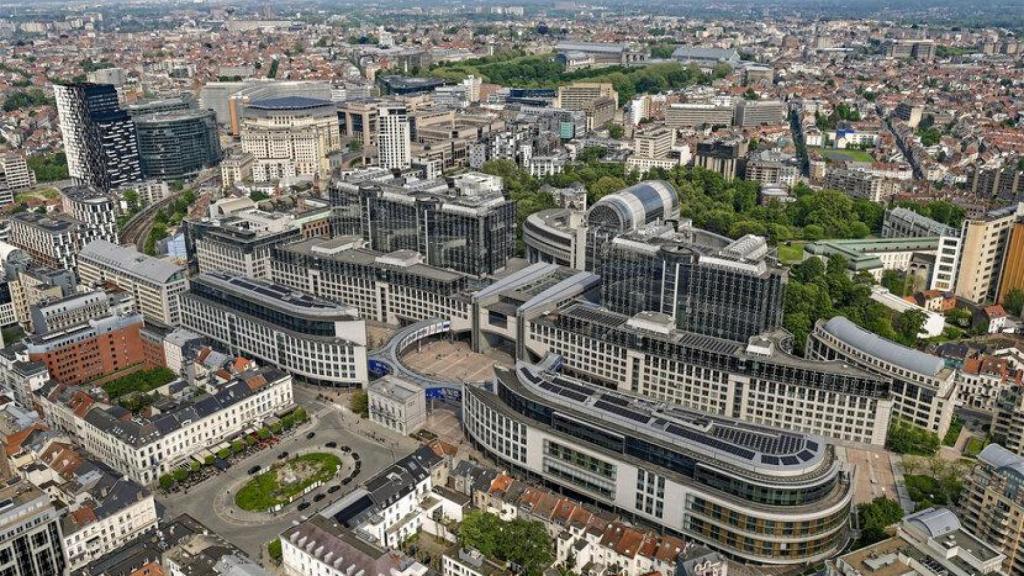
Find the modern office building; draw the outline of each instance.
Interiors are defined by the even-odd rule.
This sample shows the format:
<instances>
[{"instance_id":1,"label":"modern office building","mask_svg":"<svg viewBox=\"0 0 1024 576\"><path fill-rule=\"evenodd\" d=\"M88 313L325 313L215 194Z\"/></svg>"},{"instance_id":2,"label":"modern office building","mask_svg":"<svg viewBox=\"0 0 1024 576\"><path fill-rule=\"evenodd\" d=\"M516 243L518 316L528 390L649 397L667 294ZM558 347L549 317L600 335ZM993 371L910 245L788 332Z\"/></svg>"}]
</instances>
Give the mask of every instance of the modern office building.
<instances>
[{"instance_id":1,"label":"modern office building","mask_svg":"<svg viewBox=\"0 0 1024 576\"><path fill-rule=\"evenodd\" d=\"M381 106L378 112L378 135L377 139L378 155L378 162L381 167L388 169L408 169L411 164L411 143L409 118L407 108L403 105L396 104Z\"/></svg>"},{"instance_id":2,"label":"modern office building","mask_svg":"<svg viewBox=\"0 0 1024 576\"><path fill-rule=\"evenodd\" d=\"M8 503L0 512L0 572L6 576L65 576L68 572L68 566L61 528L61 513L53 506L48 495L26 481L18 480L5 484L0 490L0 501Z\"/></svg>"},{"instance_id":3,"label":"modern office building","mask_svg":"<svg viewBox=\"0 0 1024 576\"><path fill-rule=\"evenodd\" d=\"M1015 222L1012 227L1004 251L999 277L999 287L994 301L1002 304L1008 293L1016 289L1024 289L1024 222Z\"/></svg>"},{"instance_id":4,"label":"modern office building","mask_svg":"<svg viewBox=\"0 0 1024 576\"><path fill-rule=\"evenodd\" d=\"M708 103L676 103L665 107L665 122L668 127L674 129L707 126L731 126L735 112L733 106L725 106Z\"/></svg>"},{"instance_id":5,"label":"modern office building","mask_svg":"<svg viewBox=\"0 0 1024 576\"><path fill-rule=\"evenodd\" d=\"M23 250L39 263L51 268L75 270L77 254L81 246L81 231L82 223L64 214L58 214L51 216L43 215L33 212L20 212L10 216L8 221L10 226L8 241L13 245Z\"/></svg>"},{"instance_id":6,"label":"modern office building","mask_svg":"<svg viewBox=\"0 0 1024 576\"><path fill-rule=\"evenodd\" d=\"M134 117L142 170L145 177L163 180L183 180L194 176L204 169L216 165L221 155L216 119L213 111L185 110L146 114Z\"/></svg>"},{"instance_id":7,"label":"modern office building","mask_svg":"<svg viewBox=\"0 0 1024 576\"><path fill-rule=\"evenodd\" d=\"M782 327L782 302L786 272L774 260L763 237L747 235L735 241L691 226L687 221L674 230L671 226L655 226L618 236L604 245L597 272L602 278L602 302L611 310L631 316L641 312L656 312L670 317L681 330L747 343L750 338Z\"/></svg>"},{"instance_id":8,"label":"modern office building","mask_svg":"<svg viewBox=\"0 0 1024 576\"><path fill-rule=\"evenodd\" d=\"M786 103L776 100L750 100L742 99L736 104L735 115L735 125L742 128L766 125L778 125L786 122Z\"/></svg>"},{"instance_id":9,"label":"modern office building","mask_svg":"<svg viewBox=\"0 0 1024 576\"><path fill-rule=\"evenodd\" d=\"M942 438L949 429L956 403L958 385L955 371L947 366L942 358L906 347L883 338L858 326L841 315L827 321L819 320L807 341L806 357L824 360L837 360L873 372L891 380L891 397L893 401L893 416L932 432Z\"/></svg>"},{"instance_id":10,"label":"modern office building","mask_svg":"<svg viewBox=\"0 0 1024 576\"><path fill-rule=\"evenodd\" d=\"M273 368L266 367L253 371L244 372L222 386L214 394L205 394L180 402L167 410L150 416L137 415L129 420L122 417L124 410L98 401L91 396L87 388L70 385L54 380L36 391L35 400L42 407L52 428L76 437L85 449L99 460L125 476L145 486L155 484L162 475L172 471L195 455L203 455L223 442L239 436L246 426L263 424L267 419L282 414L294 405L291 376Z\"/></svg>"},{"instance_id":11,"label":"modern office building","mask_svg":"<svg viewBox=\"0 0 1024 576\"><path fill-rule=\"evenodd\" d=\"M80 384L127 369L143 365L146 359L140 334L143 324L143 316L136 314L122 314L118 312L110 312L100 317L93 318L65 329L30 336L25 343L29 361L42 363L46 365L51 376L61 382L72 384Z\"/></svg>"},{"instance_id":12,"label":"modern office building","mask_svg":"<svg viewBox=\"0 0 1024 576\"><path fill-rule=\"evenodd\" d=\"M800 176L800 163L796 157L785 153L769 150L762 150L751 153L747 160L745 174L745 180L758 182L763 187L782 187L789 188L796 184Z\"/></svg>"},{"instance_id":13,"label":"modern office building","mask_svg":"<svg viewBox=\"0 0 1024 576\"><path fill-rule=\"evenodd\" d=\"M388 174L369 180L362 180L357 176L332 179L329 191L334 214L334 234L358 235L366 239L373 250L390 253L399 250L411 250L424 255L426 264L478 276L493 274L503 269L515 250L516 204L503 196L500 178L476 173L466 173L448 183L443 180L413 180L393 178Z\"/></svg>"},{"instance_id":14,"label":"modern office building","mask_svg":"<svg viewBox=\"0 0 1024 576\"><path fill-rule=\"evenodd\" d=\"M218 272L200 274L192 279L189 291L180 296L182 326L226 346L231 352L246 355L274 365L307 381L329 386L360 386L367 382L366 332L364 319L360 319L357 308L329 302L281 285Z\"/></svg>"},{"instance_id":15,"label":"modern office building","mask_svg":"<svg viewBox=\"0 0 1024 576\"><path fill-rule=\"evenodd\" d=\"M963 524L966 529L1005 555L1001 573L1010 576L1024 576L1024 492L1020 489L1024 480L1024 457L1013 453L997 444L989 444L978 456L977 463L964 480L964 488L959 505Z\"/></svg>"},{"instance_id":16,"label":"modern office building","mask_svg":"<svg viewBox=\"0 0 1024 576\"><path fill-rule=\"evenodd\" d=\"M716 138L698 143L696 152L694 156L694 166L721 174L726 181L734 180L743 173L748 149L748 142L738 136L733 138Z\"/></svg>"},{"instance_id":17,"label":"modern office building","mask_svg":"<svg viewBox=\"0 0 1024 576\"><path fill-rule=\"evenodd\" d=\"M644 181L599 199L587 212L586 220L587 234L587 270L598 270L603 252L603 246L616 236L651 225L678 219L680 202L678 196L678 192L672 184L664 181Z\"/></svg>"},{"instance_id":18,"label":"modern office building","mask_svg":"<svg viewBox=\"0 0 1024 576\"><path fill-rule=\"evenodd\" d=\"M825 180L825 186L831 189L839 190L854 198L861 198L873 202L885 204L894 196L902 190L903 184L898 180L883 177L866 168L860 167L845 169L828 169Z\"/></svg>"},{"instance_id":19,"label":"modern office building","mask_svg":"<svg viewBox=\"0 0 1024 576\"><path fill-rule=\"evenodd\" d=\"M330 171L329 154L340 149L340 135L337 112L333 103L327 100L294 96L252 102L245 108L241 126L241 142L243 151L254 156L253 179L257 182L286 179L299 177L326 178Z\"/></svg>"},{"instance_id":20,"label":"modern office building","mask_svg":"<svg viewBox=\"0 0 1024 576\"><path fill-rule=\"evenodd\" d=\"M964 528L954 512L947 508L930 507L907 516L897 525L895 536L848 553L836 559L826 572L827 576L880 576L884 575L925 576L1005 576L1002 566L1006 556Z\"/></svg>"},{"instance_id":21,"label":"modern office building","mask_svg":"<svg viewBox=\"0 0 1024 576\"><path fill-rule=\"evenodd\" d=\"M179 324L178 295L188 289L188 281L186 269L165 259L160 259L145 255L132 248L122 246L103 240L97 240L85 246L78 256L78 272L81 285L96 286L109 282L132 294L136 310L142 313L146 321L165 327L173 327Z\"/></svg>"},{"instance_id":22,"label":"modern office building","mask_svg":"<svg viewBox=\"0 0 1024 576\"><path fill-rule=\"evenodd\" d=\"M835 362L822 362L795 357L784 350L789 345L778 336L755 338L745 344L679 330L672 319L660 313L645 312L629 317L587 302L571 302L559 307L549 307L534 317L515 319L524 325L520 359L539 360L552 353L562 357L564 372L604 387L627 392L713 414L777 428L806 432L846 441L884 445L892 408L888 379Z\"/></svg>"},{"instance_id":23,"label":"modern office building","mask_svg":"<svg viewBox=\"0 0 1024 576\"><path fill-rule=\"evenodd\" d=\"M596 101L602 98L610 98L617 102L618 94L611 83L576 82L572 84L559 87L558 94L557 107L571 111L584 111Z\"/></svg>"},{"instance_id":24,"label":"modern office building","mask_svg":"<svg viewBox=\"0 0 1024 576\"><path fill-rule=\"evenodd\" d=\"M356 307L363 318L393 325L439 317L451 319L454 330L467 330L470 324L470 306L471 278L464 274L427 265L419 253L407 250L384 253L367 248L361 237L343 236L330 239L315 238L274 247L271 265L274 282L309 293L320 298Z\"/></svg>"},{"instance_id":25,"label":"modern office building","mask_svg":"<svg viewBox=\"0 0 1024 576\"><path fill-rule=\"evenodd\" d=\"M579 270L586 269L586 212L576 211L566 208L554 208L529 214L523 224L523 236L527 258L531 263L540 262L553 263Z\"/></svg>"},{"instance_id":26,"label":"modern office building","mask_svg":"<svg viewBox=\"0 0 1024 576\"><path fill-rule=\"evenodd\" d=\"M119 106L117 93L113 85L103 84L80 83L76 84L54 84L54 91L59 122L68 164L69 175L80 182L94 186L104 191L142 179L142 172L134 126L131 117Z\"/></svg>"},{"instance_id":27,"label":"modern office building","mask_svg":"<svg viewBox=\"0 0 1024 576\"><path fill-rule=\"evenodd\" d=\"M8 152L0 155L0 188L5 184L8 189L14 191L30 187L36 185L36 177L34 172L29 168L25 157L15 152ZM0 207L6 202L0 201Z\"/></svg>"},{"instance_id":28,"label":"modern office building","mask_svg":"<svg viewBox=\"0 0 1024 576\"><path fill-rule=\"evenodd\" d=\"M62 206L63 212L82 224L79 228L80 246L84 246L95 240L104 240L117 244L119 240L116 205L114 199L108 194L90 186L73 186L61 189Z\"/></svg>"},{"instance_id":29,"label":"modern office building","mask_svg":"<svg viewBox=\"0 0 1024 576\"><path fill-rule=\"evenodd\" d=\"M851 478L829 443L820 437L743 424L596 387L522 361L513 369L498 368L493 391L467 386L462 407L465 432L474 445L510 469L533 476L749 562L780 565L802 564L822 560L843 549L849 539L848 526L852 495Z\"/></svg>"},{"instance_id":30,"label":"modern office building","mask_svg":"<svg viewBox=\"0 0 1024 576\"><path fill-rule=\"evenodd\" d=\"M233 216L215 220L186 221L186 234L190 264L197 272L209 272L219 270L256 279L271 279L271 250L273 246L291 241L298 240L301 236L300 227L288 226L277 230L261 229L250 222L241 218Z\"/></svg>"}]
</instances>

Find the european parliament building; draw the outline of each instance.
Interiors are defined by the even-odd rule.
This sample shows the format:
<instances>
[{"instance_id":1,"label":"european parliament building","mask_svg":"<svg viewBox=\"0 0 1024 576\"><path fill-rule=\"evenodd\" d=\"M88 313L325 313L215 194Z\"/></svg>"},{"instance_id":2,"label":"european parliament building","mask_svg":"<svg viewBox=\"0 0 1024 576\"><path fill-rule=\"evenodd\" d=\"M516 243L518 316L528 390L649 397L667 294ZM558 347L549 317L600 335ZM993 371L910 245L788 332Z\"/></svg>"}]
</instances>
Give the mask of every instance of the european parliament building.
<instances>
[{"instance_id":1,"label":"european parliament building","mask_svg":"<svg viewBox=\"0 0 1024 576\"><path fill-rule=\"evenodd\" d=\"M737 558L764 564L792 565L819 561L841 551L848 541L852 492L851 475L822 437L751 425L670 406L627 394L607 390L561 375L548 366L519 362L514 369L498 369L493 391L468 386L463 401L463 421L468 437L479 448L516 472L542 479L683 536L703 542Z\"/></svg>"}]
</instances>

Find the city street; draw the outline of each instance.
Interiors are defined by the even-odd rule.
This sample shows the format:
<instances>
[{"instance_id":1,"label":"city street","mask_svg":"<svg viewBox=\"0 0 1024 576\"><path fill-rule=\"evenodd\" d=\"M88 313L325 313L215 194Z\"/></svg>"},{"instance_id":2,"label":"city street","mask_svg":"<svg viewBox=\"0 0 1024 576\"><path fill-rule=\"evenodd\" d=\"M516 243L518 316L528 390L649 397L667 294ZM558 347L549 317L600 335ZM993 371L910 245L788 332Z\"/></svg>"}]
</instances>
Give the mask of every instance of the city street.
<instances>
[{"instance_id":1,"label":"city street","mask_svg":"<svg viewBox=\"0 0 1024 576\"><path fill-rule=\"evenodd\" d=\"M232 466L229 470L210 479L184 493L157 496L158 502L165 507L167 519L186 512L254 558L261 558L264 544L275 538L294 522L317 512L354 489L367 479L395 461L412 452L418 446L415 441L368 422L349 412L347 407L316 399L321 390L314 387L295 384L295 402L305 407L312 417L310 421L284 437L280 443ZM279 461L278 456L283 450L292 455L319 447L330 441L337 442L339 447L348 445L361 459L361 471L351 482L327 498L300 513L296 510L300 499L275 515L246 513L224 503L234 501L226 492L244 484L251 466L258 465L264 470ZM347 459L336 480L305 496L305 501L311 501L319 493L340 482L348 473L351 463ZM306 439L310 431L316 432L314 438Z\"/></svg>"}]
</instances>

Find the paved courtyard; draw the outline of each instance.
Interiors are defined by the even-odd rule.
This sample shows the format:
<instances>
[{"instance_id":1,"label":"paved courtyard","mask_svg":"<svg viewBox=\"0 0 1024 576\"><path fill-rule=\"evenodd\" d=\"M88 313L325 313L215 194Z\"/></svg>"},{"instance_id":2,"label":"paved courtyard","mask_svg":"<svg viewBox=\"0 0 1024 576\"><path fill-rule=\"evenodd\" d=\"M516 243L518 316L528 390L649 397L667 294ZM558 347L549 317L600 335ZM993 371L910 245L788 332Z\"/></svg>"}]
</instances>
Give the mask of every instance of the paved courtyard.
<instances>
[{"instance_id":1,"label":"paved courtyard","mask_svg":"<svg viewBox=\"0 0 1024 576\"><path fill-rule=\"evenodd\" d=\"M422 341L418 346L410 348L403 356L404 363L409 368L427 376L439 376L451 379L471 382L488 381L494 378L494 365L498 364L508 366L512 366L512 359L506 354L499 352L483 354L473 352L468 342L443 339Z\"/></svg>"},{"instance_id":2,"label":"paved courtyard","mask_svg":"<svg viewBox=\"0 0 1024 576\"><path fill-rule=\"evenodd\" d=\"M881 448L871 448L847 446L836 448L841 452L845 451L845 458L856 470L854 490L854 503L858 504L870 501L877 497L884 496L892 499L899 500L891 463L891 454Z\"/></svg>"}]
</instances>

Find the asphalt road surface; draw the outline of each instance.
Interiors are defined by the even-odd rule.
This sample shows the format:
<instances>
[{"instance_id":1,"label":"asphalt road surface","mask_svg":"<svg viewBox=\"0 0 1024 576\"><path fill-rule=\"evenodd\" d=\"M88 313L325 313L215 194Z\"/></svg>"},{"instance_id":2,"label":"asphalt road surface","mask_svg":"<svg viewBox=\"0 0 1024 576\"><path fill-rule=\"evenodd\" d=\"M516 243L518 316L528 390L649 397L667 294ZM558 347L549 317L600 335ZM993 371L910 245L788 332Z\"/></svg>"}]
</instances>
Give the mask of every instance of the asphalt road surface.
<instances>
[{"instance_id":1,"label":"asphalt road surface","mask_svg":"<svg viewBox=\"0 0 1024 576\"><path fill-rule=\"evenodd\" d=\"M157 500L165 509L165 518L172 518L183 513L189 514L257 560L261 558L264 545L292 525L328 506L395 461L412 452L418 446L415 441L363 420L337 404L316 400L317 388L301 385L295 385L295 399L315 418L287 436L278 444L237 463L228 470L209 479L185 493L176 493L166 496L157 493ZM259 464L264 470L277 461L280 452L287 451L293 455L304 449L322 447L329 441L337 442L339 446L349 445L361 458L361 472L347 486L301 512L297 510L298 500L275 515L263 515L257 520L231 506L220 505L227 499L224 493L248 477L248 469ZM313 497L339 482L332 482L305 496L305 500L312 502ZM347 461L338 480L347 474L349 467ZM306 439L310 431L316 432L314 438ZM370 434L382 440L371 439Z\"/></svg>"}]
</instances>

